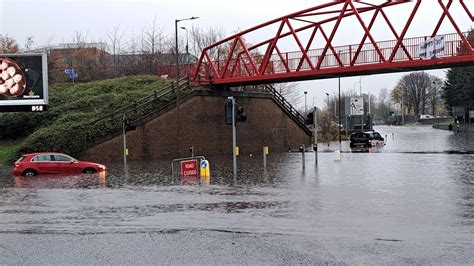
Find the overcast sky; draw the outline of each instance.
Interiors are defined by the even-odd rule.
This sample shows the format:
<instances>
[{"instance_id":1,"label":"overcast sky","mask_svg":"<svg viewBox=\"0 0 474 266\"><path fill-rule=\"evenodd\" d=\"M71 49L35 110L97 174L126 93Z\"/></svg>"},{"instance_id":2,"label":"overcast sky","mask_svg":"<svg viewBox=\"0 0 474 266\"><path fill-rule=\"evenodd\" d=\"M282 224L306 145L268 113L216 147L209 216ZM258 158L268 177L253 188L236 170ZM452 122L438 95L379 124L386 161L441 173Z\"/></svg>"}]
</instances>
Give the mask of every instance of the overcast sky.
<instances>
[{"instance_id":1,"label":"overcast sky","mask_svg":"<svg viewBox=\"0 0 474 266\"><path fill-rule=\"evenodd\" d=\"M163 31L171 36L174 31L174 20L194 16L200 17L200 19L186 22L182 22L182 26L206 28L219 28L228 35L237 31L246 29L275 18L330 1L322 0L242 0L236 1L214 0L76 0L0 0L0 34L7 34L23 44L28 36L34 36L35 46L41 46L47 43L55 44L70 42L77 31L86 34L90 40L103 41L107 32L111 32L116 25L128 32L136 32L150 24L155 17ZM430 35L442 11L435 0L424 0L421 11L415 19L408 33L408 37ZM299 90L308 92L308 106L312 106L314 98L317 105L324 107L325 93L333 94L337 89L337 80L299 82ZM362 76L362 91L376 94L382 88L392 89L403 74ZM399 32L400 32L413 4L409 3L390 10L389 17ZM474 26L457 1L451 11L462 30L466 31ZM351 23L346 23L337 40L338 44L353 44ZM359 88L358 77L342 79L342 90ZM374 27L374 33L382 38L393 39L385 27ZM454 33L454 28L446 21L439 33ZM436 70L428 72L444 79L444 70ZM466 4L474 11L474 0L466 0ZM251 36L257 40L260 36ZM373 3L381 0L368 1Z\"/></svg>"}]
</instances>

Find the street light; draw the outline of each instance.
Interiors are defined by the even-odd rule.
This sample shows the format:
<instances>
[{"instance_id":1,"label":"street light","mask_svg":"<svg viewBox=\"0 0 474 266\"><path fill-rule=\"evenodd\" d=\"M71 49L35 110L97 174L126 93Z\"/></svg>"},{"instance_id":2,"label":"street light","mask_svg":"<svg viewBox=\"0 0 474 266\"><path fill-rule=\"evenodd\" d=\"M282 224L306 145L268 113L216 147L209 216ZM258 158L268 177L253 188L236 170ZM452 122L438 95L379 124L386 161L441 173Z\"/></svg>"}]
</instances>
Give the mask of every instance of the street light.
<instances>
[{"instance_id":1,"label":"street light","mask_svg":"<svg viewBox=\"0 0 474 266\"><path fill-rule=\"evenodd\" d=\"M315 99L317 99L317 97L313 96L313 108L317 107L316 106L315 103Z\"/></svg>"},{"instance_id":2,"label":"street light","mask_svg":"<svg viewBox=\"0 0 474 266\"><path fill-rule=\"evenodd\" d=\"M330 110L330 106L329 108L330 102L330 94L329 93L325 93L327 97L327 108L329 112Z\"/></svg>"},{"instance_id":3,"label":"street light","mask_svg":"<svg viewBox=\"0 0 474 266\"><path fill-rule=\"evenodd\" d=\"M180 77L179 72L179 55L178 36L178 23L182 21L192 20L199 19L199 17L189 17L191 18L180 19L176 19L175 22L175 38L176 60L176 65L177 69L176 76L177 81L178 81Z\"/></svg>"},{"instance_id":4,"label":"street light","mask_svg":"<svg viewBox=\"0 0 474 266\"><path fill-rule=\"evenodd\" d=\"M353 85L353 89L355 92L355 85L358 84L360 85L360 96L362 96L362 78L361 76L359 81L354 83Z\"/></svg>"},{"instance_id":5,"label":"street light","mask_svg":"<svg viewBox=\"0 0 474 266\"><path fill-rule=\"evenodd\" d=\"M305 113L307 113L307 93L309 92L305 91L304 90L305 102Z\"/></svg>"},{"instance_id":6,"label":"street light","mask_svg":"<svg viewBox=\"0 0 474 266\"><path fill-rule=\"evenodd\" d=\"M187 61L184 63L189 64L189 46L188 29L186 27L182 27L180 28L186 31L186 57L185 61ZM188 74L187 71L188 71L188 67L186 67L186 74Z\"/></svg>"},{"instance_id":7,"label":"street light","mask_svg":"<svg viewBox=\"0 0 474 266\"><path fill-rule=\"evenodd\" d=\"M179 71L179 56L178 35L178 23L182 21L193 20L197 19L200 17L196 17L192 17L183 19L176 19L175 22L175 35L176 63L176 88L175 86L176 92L176 104L177 112L176 110L177 128L177 138L178 142L177 147L177 152L178 158L180 155L180 131L181 127L179 117L180 119L179 100L180 102L179 83L180 76Z\"/></svg>"}]
</instances>

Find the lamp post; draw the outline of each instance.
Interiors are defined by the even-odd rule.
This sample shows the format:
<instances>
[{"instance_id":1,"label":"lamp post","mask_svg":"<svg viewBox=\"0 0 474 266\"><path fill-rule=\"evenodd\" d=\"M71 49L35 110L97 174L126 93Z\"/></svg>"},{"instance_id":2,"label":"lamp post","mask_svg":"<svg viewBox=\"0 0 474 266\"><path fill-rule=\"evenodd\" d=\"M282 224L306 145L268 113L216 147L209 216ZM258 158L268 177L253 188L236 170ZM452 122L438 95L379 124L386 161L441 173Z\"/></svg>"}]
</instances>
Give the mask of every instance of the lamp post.
<instances>
[{"instance_id":1,"label":"lamp post","mask_svg":"<svg viewBox=\"0 0 474 266\"><path fill-rule=\"evenodd\" d=\"M330 97L329 93L325 93L327 97L327 108L329 112L330 110L330 105L329 107L330 103Z\"/></svg>"},{"instance_id":2,"label":"lamp post","mask_svg":"<svg viewBox=\"0 0 474 266\"><path fill-rule=\"evenodd\" d=\"M339 111L339 121L338 125L339 135L339 145L340 151L342 148L342 144L341 127L342 123L341 110L341 79L339 76L338 81L338 91Z\"/></svg>"},{"instance_id":3,"label":"lamp post","mask_svg":"<svg viewBox=\"0 0 474 266\"><path fill-rule=\"evenodd\" d=\"M176 65L177 69L176 76L177 81L178 81L180 77L179 70L179 55L178 36L178 23L182 21L192 20L199 19L199 17L189 17L191 18L180 19L176 19L175 22L175 39Z\"/></svg>"},{"instance_id":4,"label":"lamp post","mask_svg":"<svg viewBox=\"0 0 474 266\"><path fill-rule=\"evenodd\" d=\"M181 127L179 119L180 118L179 101L180 101L179 84L180 75L179 72L179 56L178 35L178 23L182 21L193 20L197 19L200 17L196 17L192 17L183 19L176 19L175 22L175 46L176 52L176 84L175 88L176 98L176 109L177 131L177 155L179 158L180 154L180 131Z\"/></svg>"},{"instance_id":5,"label":"lamp post","mask_svg":"<svg viewBox=\"0 0 474 266\"><path fill-rule=\"evenodd\" d=\"M305 102L305 115L307 112L307 93L309 92L305 91L304 90Z\"/></svg>"},{"instance_id":6,"label":"lamp post","mask_svg":"<svg viewBox=\"0 0 474 266\"><path fill-rule=\"evenodd\" d=\"M185 64L188 65L189 63L189 46L188 29L186 27L182 27L180 28L186 31L186 47ZM188 67L186 67L186 76L188 73Z\"/></svg>"}]
</instances>

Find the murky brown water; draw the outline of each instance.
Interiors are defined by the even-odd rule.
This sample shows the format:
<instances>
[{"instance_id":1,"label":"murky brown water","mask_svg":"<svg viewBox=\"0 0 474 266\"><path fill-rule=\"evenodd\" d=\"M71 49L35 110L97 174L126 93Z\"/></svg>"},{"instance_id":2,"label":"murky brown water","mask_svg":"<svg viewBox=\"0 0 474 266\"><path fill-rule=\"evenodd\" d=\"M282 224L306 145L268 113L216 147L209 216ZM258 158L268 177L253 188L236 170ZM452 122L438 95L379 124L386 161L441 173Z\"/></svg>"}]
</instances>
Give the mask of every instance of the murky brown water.
<instances>
[{"instance_id":1,"label":"murky brown water","mask_svg":"<svg viewBox=\"0 0 474 266\"><path fill-rule=\"evenodd\" d=\"M462 247L472 246L474 237L474 155L452 153L474 151L474 135L458 135L425 127L410 127L406 128L380 127L379 131L388 137L387 146L374 153L344 153L342 162L336 161L333 151L338 148L338 142L320 147L318 168L314 163L314 154L306 153L306 170L302 170L301 155L296 153L284 154L271 154L268 158L268 171L264 174L261 156L240 156L238 180L233 180L230 158L210 158L212 179L210 185L182 186L181 180L170 177L170 162L131 165L128 176L124 175L122 165L110 165L108 176L36 178L14 178L9 175L9 169L4 169L0 178L0 233L122 233L151 232L163 230L204 229L313 236L328 235L396 241L416 240L425 243L454 243ZM343 143L343 150L348 150L348 143Z\"/></svg>"}]
</instances>

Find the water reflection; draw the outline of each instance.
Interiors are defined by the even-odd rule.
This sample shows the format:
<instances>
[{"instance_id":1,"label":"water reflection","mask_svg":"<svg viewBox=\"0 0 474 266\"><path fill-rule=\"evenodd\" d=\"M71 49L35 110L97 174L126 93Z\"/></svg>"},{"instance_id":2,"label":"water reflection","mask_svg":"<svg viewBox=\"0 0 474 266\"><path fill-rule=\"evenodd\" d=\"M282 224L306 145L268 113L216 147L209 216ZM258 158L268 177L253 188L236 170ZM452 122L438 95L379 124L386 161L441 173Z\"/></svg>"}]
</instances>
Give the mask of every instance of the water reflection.
<instances>
[{"instance_id":1,"label":"water reflection","mask_svg":"<svg viewBox=\"0 0 474 266\"><path fill-rule=\"evenodd\" d=\"M69 175L45 175L29 177L19 176L13 176L14 183L16 188L25 188L46 189L61 188L65 189L70 188L83 188L106 187L107 183L106 172L102 172L93 174Z\"/></svg>"}]
</instances>

